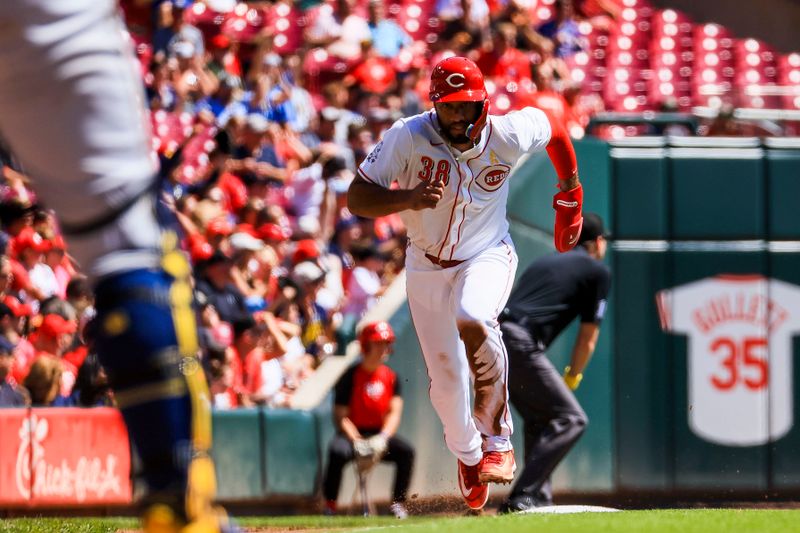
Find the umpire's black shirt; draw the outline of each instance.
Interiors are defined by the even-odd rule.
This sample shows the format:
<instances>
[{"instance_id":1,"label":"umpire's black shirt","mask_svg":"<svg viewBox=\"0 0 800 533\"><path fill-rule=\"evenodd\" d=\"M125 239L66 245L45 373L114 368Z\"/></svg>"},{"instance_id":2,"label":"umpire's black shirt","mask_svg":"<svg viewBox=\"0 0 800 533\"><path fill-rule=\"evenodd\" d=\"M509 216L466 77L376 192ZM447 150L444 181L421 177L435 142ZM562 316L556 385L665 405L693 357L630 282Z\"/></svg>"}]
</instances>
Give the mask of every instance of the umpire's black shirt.
<instances>
[{"instance_id":1,"label":"umpire's black shirt","mask_svg":"<svg viewBox=\"0 0 800 533\"><path fill-rule=\"evenodd\" d=\"M585 248L579 245L569 252L547 256L535 261L525 270L511 294L505 309L501 314L500 321L512 321L528 329L532 337L547 347L575 317L579 316L582 323L600 323L605 312L606 300L611 282L610 269L602 262L590 256Z\"/></svg>"}]
</instances>

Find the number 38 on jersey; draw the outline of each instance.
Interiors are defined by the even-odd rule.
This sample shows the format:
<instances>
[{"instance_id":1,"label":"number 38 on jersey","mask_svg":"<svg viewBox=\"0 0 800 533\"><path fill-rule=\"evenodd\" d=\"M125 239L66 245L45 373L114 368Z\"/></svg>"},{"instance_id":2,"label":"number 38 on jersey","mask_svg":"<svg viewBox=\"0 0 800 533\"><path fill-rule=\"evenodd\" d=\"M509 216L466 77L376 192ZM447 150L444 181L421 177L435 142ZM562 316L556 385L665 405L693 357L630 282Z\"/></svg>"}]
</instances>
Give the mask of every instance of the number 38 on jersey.
<instances>
[{"instance_id":1,"label":"number 38 on jersey","mask_svg":"<svg viewBox=\"0 0 800 533\"><path fill-rule=\"evenodd\" d=\"M449 161L445 159L435 161L431 158L427 156L422 156L420 162L422 167L417 176L422 181L441 181L445 186L449 184L450 170L451 166Z\"/></svg>"}]
</instances>

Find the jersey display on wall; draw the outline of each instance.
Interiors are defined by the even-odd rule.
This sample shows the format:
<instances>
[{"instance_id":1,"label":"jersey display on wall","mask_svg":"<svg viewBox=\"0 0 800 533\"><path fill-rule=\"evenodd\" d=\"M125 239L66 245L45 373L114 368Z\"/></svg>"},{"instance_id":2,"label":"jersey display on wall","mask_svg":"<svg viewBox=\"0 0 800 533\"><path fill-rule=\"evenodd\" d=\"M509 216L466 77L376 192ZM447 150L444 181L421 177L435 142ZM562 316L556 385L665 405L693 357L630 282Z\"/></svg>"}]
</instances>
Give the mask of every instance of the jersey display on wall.
<instances>
[{"instance_id":1,"label":"jersey display on wall","mask_svg":"<svg viewBox=\"0 0 800 533\"><path fill-rule=\"evenodd\" d=\"M656 298L663 331L687 335L689 361L687 366L689 426L696 435L712 443L731 446L755 446L781 439L793 426L792 336L800 333L800 287L778 280L755 275L718 275L658 292Z\"/></svg>"}]
</instances>

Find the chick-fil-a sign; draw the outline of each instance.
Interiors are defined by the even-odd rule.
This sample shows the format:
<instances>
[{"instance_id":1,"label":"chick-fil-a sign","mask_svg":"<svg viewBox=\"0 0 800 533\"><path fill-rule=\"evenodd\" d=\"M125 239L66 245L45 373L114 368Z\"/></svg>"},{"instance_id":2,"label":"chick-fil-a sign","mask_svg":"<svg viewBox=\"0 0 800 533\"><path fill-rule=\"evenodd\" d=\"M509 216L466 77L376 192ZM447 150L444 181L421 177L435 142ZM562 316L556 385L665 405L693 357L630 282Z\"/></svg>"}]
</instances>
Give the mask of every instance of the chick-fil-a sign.
<instances>
[{"instance_id":1,"label":"chick-fil-a sign","mask_svg":"<svg viewBox=\"0 0 800 533\"><path fill-rule=\"evenodd\" d=\"M32 505L81 505L127 503L131 500L130 465L130 452L126 429L119 413L113 409L61 409L0 410L0 444L1 456L0 477L3 487L15 489L1 491L0 502L25 503ZM16 441L16 447L10 442L12 434ZM19 417L23 411L28 416ZM11 446L16 448L11 455Z\"/></svg>"}]
</instances>

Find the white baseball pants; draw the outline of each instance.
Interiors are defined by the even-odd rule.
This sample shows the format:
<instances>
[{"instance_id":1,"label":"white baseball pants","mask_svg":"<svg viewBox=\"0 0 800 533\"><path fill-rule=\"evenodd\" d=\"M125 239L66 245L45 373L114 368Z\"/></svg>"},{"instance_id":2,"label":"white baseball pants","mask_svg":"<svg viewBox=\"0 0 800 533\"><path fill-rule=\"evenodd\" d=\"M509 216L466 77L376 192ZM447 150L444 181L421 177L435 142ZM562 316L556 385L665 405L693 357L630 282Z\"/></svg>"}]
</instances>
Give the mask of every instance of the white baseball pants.
<instances>
[{"instance_id":1,"label":"white baseball pants","mask_svg":"<svg viewBox=\"0 0 800 533\"><path fill-rule=\"evenodd\" d=\"M457 266L445 269L430 262L419 248L409 246L406 260L408 303L426 364L430 382L429 394L433 405L443 425L446 445L455 456L467 465L478 464L484 451L505 451L511 449L512 420L508 405L508 360L497 319L507 300L514 281L518 260L511 238L507 236L500 242ZM488 334L487 339L470 361L459 335L457 321L472 320L483 324ZM470 392L474 393L474 406L470 405Z\"/></svg>"},{"instance_id":2,"label":"white baseball pants","mask_svg":"<svg viewBox=\"0 0 800 533\"><path fill-rule=\"evenodd\" d=\"M159 230L154 214L153 194L142 195L154 178L158 166L151 154L150 132L143 104L143 87L115 0L25 0L0 3L0 133L23 164L25 172L35 178L35 189L48 208L53 208L64 223L74 225L90 224L123 206L131 206L117 219L94 232L69 238L70 252L86 268L100 275L128 269L153 266L158 263Z\"/></svg>"}]
</instances>

